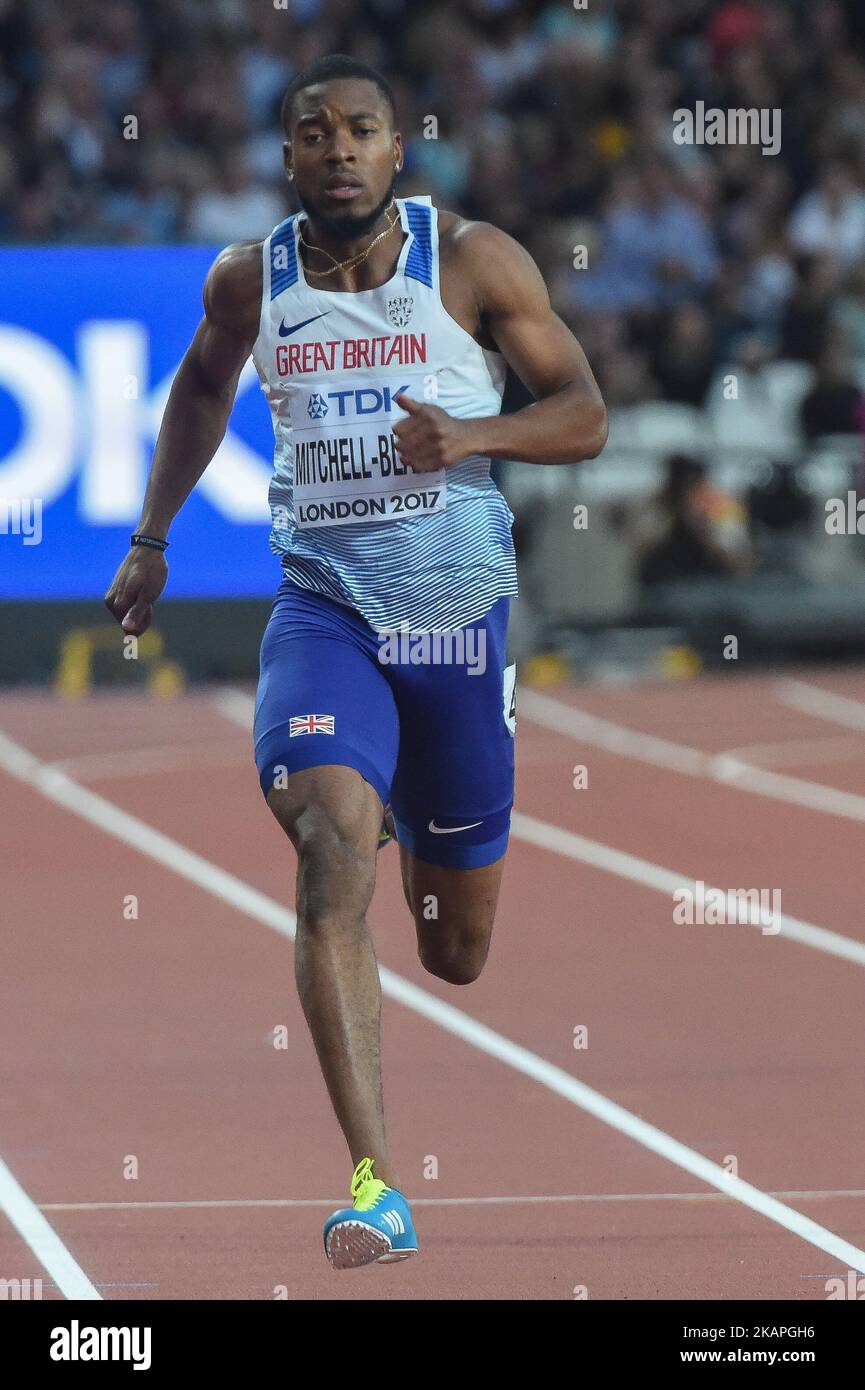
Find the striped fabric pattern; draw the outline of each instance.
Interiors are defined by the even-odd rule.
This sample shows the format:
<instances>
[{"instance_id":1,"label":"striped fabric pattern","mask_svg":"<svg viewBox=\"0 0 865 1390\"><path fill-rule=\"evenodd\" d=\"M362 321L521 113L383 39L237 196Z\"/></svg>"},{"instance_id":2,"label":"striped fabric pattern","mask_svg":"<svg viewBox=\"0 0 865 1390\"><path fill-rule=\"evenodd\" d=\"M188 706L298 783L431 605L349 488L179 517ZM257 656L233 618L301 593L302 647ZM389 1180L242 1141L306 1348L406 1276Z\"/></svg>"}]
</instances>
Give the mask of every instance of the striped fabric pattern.
<instances>
[{"instance_id":1,"label":"striped fabric pattern","mask_svg":"<svg viewBox=\"0 0 865 1390\"><path fill-rule=\"evenodd\" d=\"M268 496L273 514L283 523L271 533L271 549L282 556L284 573L295 583L355 608L377 630L456 628L478 620L502 594L517 595L517 574L511 534L512 514L489 476L489 460L474 456L448 469L448 503L446 513L383 526L371 523L329 528L323 544L321 531L297 531L290 523L292 512L291 485L274 477Z\"/></svg>"},{"instance_id":2,"label":"striped fabric pattern","mask_svg":"<svg viewBox=\"0 0 865 1390\"><path fill-rule=\"evenodd\" d=\"M297 255L295 246L294 231L295 214L279 225L271 235L270 244L271 286L271 299L297 283L298 277Z\"/></svg>"},{"instance_id":3,"label":"striped fabric pattern","mask_svg":"<svg viewBox=\"0 0 865 1390\"><path fill-rule=\"evenodd\" d=\"M432 289L433 281L431 234L431 224L432 210L427 207L406 203L408 223L414 239L407 260L405 270L406 277L417 279Z\"/></svg>"}]
</instances>

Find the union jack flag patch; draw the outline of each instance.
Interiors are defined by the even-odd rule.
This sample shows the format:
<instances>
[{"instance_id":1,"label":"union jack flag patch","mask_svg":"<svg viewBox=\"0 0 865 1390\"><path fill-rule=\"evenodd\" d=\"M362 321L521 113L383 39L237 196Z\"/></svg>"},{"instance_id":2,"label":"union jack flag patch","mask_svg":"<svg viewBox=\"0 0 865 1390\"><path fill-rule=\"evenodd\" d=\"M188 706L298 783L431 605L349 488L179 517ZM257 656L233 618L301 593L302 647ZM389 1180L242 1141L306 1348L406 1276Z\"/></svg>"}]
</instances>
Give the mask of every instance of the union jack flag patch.
<instances>
[{"instance_id":1,"label":"union jack flag patch","mask_svg":"<svg viewBox=\"0 0 865 1390\"><path fill-rule=\"evenodd\" d=\"M310 714L303 716L294 716L290 718L290 738L305 734L321 733L335 735L335 715Z\"/></svg>"}]
</instances>

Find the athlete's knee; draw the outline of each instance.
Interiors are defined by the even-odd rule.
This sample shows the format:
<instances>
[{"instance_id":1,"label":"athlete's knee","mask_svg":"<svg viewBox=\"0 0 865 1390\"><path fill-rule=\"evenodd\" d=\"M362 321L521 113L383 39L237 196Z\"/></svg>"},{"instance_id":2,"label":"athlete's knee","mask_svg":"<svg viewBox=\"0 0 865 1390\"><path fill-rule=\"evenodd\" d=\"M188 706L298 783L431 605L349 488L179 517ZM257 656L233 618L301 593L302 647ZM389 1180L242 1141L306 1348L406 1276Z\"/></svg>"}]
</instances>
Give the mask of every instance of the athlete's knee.
<instances>
[{"instance_id":1,"label":"athlete's knee","mask_svg":"<svg viewBox=\"0 0 865 1390\"><path fill-rule=\"evenodd\" d=\"M297 901L299 919L307 926L333 919L362 918L371 899L375 882L375 844L362 820L341 816L322 804L312 803L295 819L293 839L298 858Z\"/></svg>"},{"instance_id":2,"label":"athlete's knee","mask_svg":"<svg viewBox=\"0 0 865 1390\"><path fill-rule=\"evenodd\" d=\"M375 848L357 827L340 822L319 808L310 808L310 812L301 818L297 826L298 883L307 915L327 910L335 901L352 903L364 912L372 896L375 879Z\"/></svg>"},{"instance_id":3,"label":"athlete's knee","mask_svg":"<svg viewBox=\"0 0 865 1390\"><path fill-rule=\"evenodd\" d=\"M483 968L484 961L460 956L449 958L432 957L422 952L420 958L425 969L431 974L447 983L458 986L470 984L477 980Z\"/></svg>"},{"instance_id":4,"label":"athlete's knee","mask_svg":"<svg viewBox=\"0 0 865 1390\"><path fill-rule=\"evenodd\" d=\"M488 941L474 941L467 943L436 942L421 936L418 950L420 962L428 972L450 984L457 985L468 985L477 980L486 962L489 946Z\"/></svg>"},{"instance_id":5,"label":"athlete's knee","mask_svg":"<svg viewBox=\"0 0 865 1390\"><path fill-rule=\"evenodd\" d=\"M474 982L480 974L488 956L495 913L495 898L487 895L474 902L465 900L464 884L448 889L433 882L438 891L418 896L418 884L409 880L406 887L408 897L412 898L419 959L426 970L451 984L464 985Z\"/></svg>"}]
</instances>

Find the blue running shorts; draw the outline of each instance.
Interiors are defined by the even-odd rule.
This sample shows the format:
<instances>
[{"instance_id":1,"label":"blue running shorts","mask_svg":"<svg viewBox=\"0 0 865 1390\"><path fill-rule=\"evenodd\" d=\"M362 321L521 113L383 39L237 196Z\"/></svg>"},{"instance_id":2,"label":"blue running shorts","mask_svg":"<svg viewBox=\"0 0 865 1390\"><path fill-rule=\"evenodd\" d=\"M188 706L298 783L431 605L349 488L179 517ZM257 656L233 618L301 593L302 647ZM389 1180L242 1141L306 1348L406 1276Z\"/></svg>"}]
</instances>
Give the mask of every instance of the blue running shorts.
<instances>
[{"instance_id":1,"label":"blue running shorts","mask_svg":"<svg viewBox=\"0 0 865 1390\"><path fill-rule=\"evenodd\" d=\"M293 772L319 765L345 765L356 769L392 809L398 842L423 861L447 867L469 868L487 865L502 857L507 846L514 786L515 666L505 661L510 598L501 596L481 619L463 628L444 631L378 633L355 610L283 579L262 642L254 731L256 763L264 796Z\"/></svg>"}]
</instances>

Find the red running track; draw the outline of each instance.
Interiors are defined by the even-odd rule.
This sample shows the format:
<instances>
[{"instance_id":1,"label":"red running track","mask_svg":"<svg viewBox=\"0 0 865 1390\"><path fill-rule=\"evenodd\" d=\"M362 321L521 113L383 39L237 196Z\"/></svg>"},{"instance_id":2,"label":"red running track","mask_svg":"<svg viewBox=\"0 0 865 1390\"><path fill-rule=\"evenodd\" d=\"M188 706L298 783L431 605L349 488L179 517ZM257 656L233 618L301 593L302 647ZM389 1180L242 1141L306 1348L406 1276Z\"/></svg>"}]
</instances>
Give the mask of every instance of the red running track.
<instances>
[{"instance_id":1,"label":"red running track","mask_svg":"<svg viewBox=\"0 0 865 1390\"><path fill-rule=\"evenodd\" d=\"M415 1211L423 1253L408 1264L333 1273L320 1250L322 1218L346 1199L350 1169L294 991L289 938L294 856L261 802L246 729L249 693L200 691L174 703L111 693L68 704L39 693L0 699L4 1005L0 1025L5 1082L0 1119L0 1155L17 1185L0 1177L0 1278L42 1278L44 1297L78 1296L87 1287L104 1299L508 1299L826 1299L826 1280L865 1267L865 1203L861 1098L865 942L858 879L865 811L865 674L848 671L790 678L738 678L616 691L569 686L520 699L516 819L490 960L478 983L463 989L443 985L419 967L393 849L383 852L371 918L380 964L392 973L383 1008L385 1091L392 1150ZM671 887L698 879L725 888L779 890L784 913L807 926L768 934L747 923L677 925ZM40 1212L55 1234L46 1268L17 1229ZM687 1168L691 1159L738 1170L739 1190L723 1191ZM655 1148L619 1122L624 1112L661 1132ZM744 1191L775 1195L767 1213L743 1201ZM644 735L611 752L623 729ZM588 786L574 789L575 766L585 765ZM716 760L735 755L738 782ZM398 1000L401 979L422 993Z\"/></svg>"}]
</instances>

